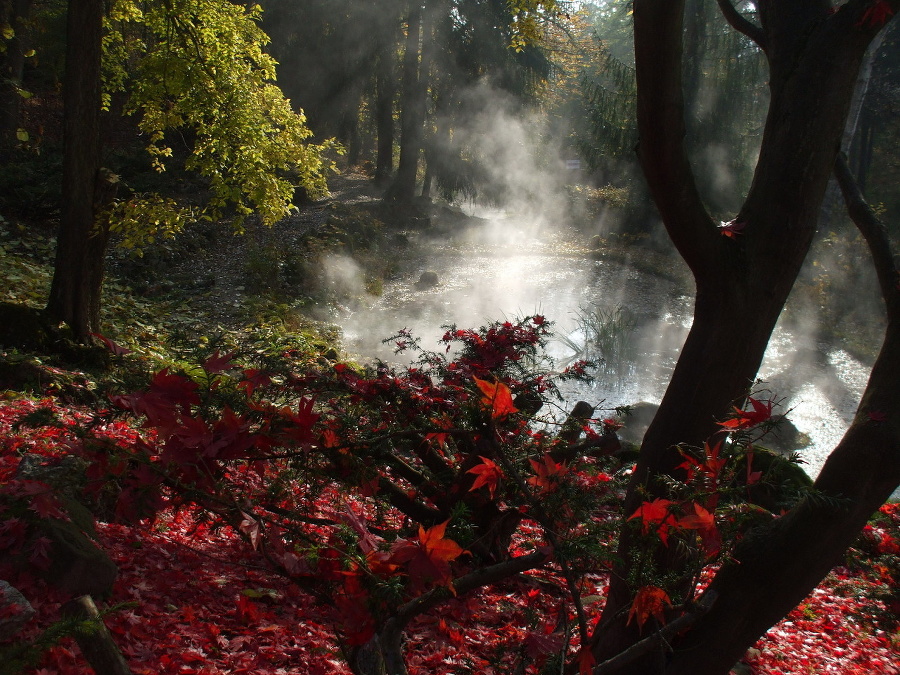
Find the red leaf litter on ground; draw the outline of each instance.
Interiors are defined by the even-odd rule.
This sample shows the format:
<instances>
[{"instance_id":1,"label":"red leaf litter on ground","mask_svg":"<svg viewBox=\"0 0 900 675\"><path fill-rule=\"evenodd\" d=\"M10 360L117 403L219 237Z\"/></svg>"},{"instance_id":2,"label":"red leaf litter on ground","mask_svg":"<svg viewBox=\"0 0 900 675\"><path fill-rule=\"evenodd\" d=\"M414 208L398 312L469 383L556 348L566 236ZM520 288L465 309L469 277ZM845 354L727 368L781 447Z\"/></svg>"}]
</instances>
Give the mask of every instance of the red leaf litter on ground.
<instances>
[{"instance_id":1,"label":"red leaf litter on ground","mask_svg":"<svg viewBox=\"0 0 900 675\"><path fill-rule=\"evenodd\" d=\"M193 518L165 513L153 528L98 524L98 540L119 567L119 576L105 605L115 607L104 619L135 675L349 675L335 636L336 618L283 579L263 570L261 556L227 528L215 532L193 525ZM863 571L838 568L803 602L759 641L743 660L740 675L900 675L900 633L894 624L886 630L872 619L880 613L896 618L900 605L896 595L899 507L894 504L882 507L882 522L864 530L865 547L855 554L867 563ZM484 591L451 599L434 612L418 618L408 626L406 650L410 675L463 672L496 675L517 672L536 674L557 651L567 647L570 659L580 651L577 636L568 640L562 628L577 624L562 578L547 569L526 574ZM80 413L43 401L0 402L0 480L13 480L21 452L51 456L74 441L73 426ZM60 606L66 599L40 581L13 580L39 613L16 639L30 639L58 618ZM43 661L26 675L92 675L73 640L67 638L44 655ZM580 588L588 618L597 619L606 589L604 576L590 575ZM117 421L99 430L110 439L132 437L135 432ZM527 551L540 539L536 527L529 536L527 518L518 537ZM55 421L15 427L26 415L49 416ZM884 594L885 600L874 599L876 590ZM657 515L664 523L668 512Z\"/></svg>"},{"instance_id":2,"label":"red leaf litter on ground","mask_svg":"<svg viewBox=\"0 0 900 675\"><path fill-rule=\"evenodd\" d=\"M191 531L189 517L165 522L152 533L118 525L99 525L100 540L121 570L108 604L135 603L108 615L105 621L136 675L346 675L350 672L340 656L329 614L283 580L258 569L259 558L231 532ZM537 572L485 592L452 599L438 612L419 618L409 626L407 650L410 675L472 671L493 675L511 672L528 649L528 673L537 673L542 660L533 661L535 648L546 649L545 659L564 643L557 626L575 621L570 608L563 609L562 594L547 593L548 586L559 584L550 572ZM856 597L835 594L835 587L846 581L846 570L837 570L786 619L773 628L743 659L753 675L900 675L897 635L892 637L854 619ZM66 640L48 653L37 671L45 675L92 675L73 642ZM61 599L41 588L36 598L29 593L45 624L56 616ZM586 609L595 617L601 608L604 582L599 578L584 594L596 599ZM577 638L569 644L571 655L577 648Z\"/></svg>"},{"instance_id":3,"label":"red leaf litter on ground","mask_svg":"<svg viewBox=\"0 0 900 675\"><path fill-rule=\"evenodd\" d=\"M169 523L169 529L148 533L117 525L99 525L100 541L120 569L112 597L105 604L134 603L108 615L105 621L135 675L236 675L242 673L257 675L281 675L289 672L313 675L342 675L348 672L334 640L332 627L324 613L314 608L312 601L281 579L258 569L260 560L238 538L226 532L214 533L202 530L192 534L187 521ZM77 648L68 640L51 650L41 664L47 675L92 675ZM55 611L57 607L49 603L43 610Z\"/></svg>"}]
</instances>

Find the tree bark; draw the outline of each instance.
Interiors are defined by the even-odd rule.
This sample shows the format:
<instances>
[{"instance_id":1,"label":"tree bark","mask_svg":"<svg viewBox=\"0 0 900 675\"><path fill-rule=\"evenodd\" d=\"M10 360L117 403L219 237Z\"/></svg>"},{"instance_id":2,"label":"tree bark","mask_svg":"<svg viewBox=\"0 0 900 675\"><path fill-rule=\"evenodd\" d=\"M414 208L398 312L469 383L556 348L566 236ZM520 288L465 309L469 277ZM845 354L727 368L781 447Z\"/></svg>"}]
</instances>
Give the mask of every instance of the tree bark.
<instances>
[{"instance_id":1,"label":"tree bark","mask_svg":"<svg viewBox=\"0 0 900 675\"><path fill-rule=\"evenodd\" d=\"M99 309L109 225L97 216L109 198L111 184L107 178L100 175L101 149L100 143L101 59L102 24L105 7L104 0L73 0L68 3L66 65L63 95L64 107L64 145L62 205L54 273L47 310L52 319L67 323L79 340L84 340L89 333L99 330Z\"/></svg>"},{"instance_id":2,"label":"tree bark","mask_svg":"<svg viewBox=\"0 0 900 675\"><path fill-rule=\"evenodd\" d=\"M97 675L133 675L131 670L104 623L96 606L90 595L84 595L70 601L63 606L63 614L79 620L92 622L96 625L91 631L80 631L76 634L75 639L85 658Z\"/></svg>"},{"instance_id":3,"label":"tree bark","mask_svg":"<svg viewBox=\"0 0 900 675\"><path fill-rule=\"evenodd\" d=\"M752 384L776 322L809 249L846 120L861 60L877 29L860 20L867 3L853 0L832 15L823 3L787 3L770 0L758 3L770 69L771 102L753 182L736 221L744 227L733 237L722 236L705 209L687 159L682 88L682 41L684 0L634 0L634 12L640 161L655 201L674 245L692 270L697 288L694 321L657 415L647 431L623 510L630 515L649 494L663 496L662 475L677 475L678 444L699 446L714 433L732 405L743 400ZM753 641L804 597L827 572L868 517L900 481L896 430L873 430L858 420L821 473L816 486L835 496L839 488L851 500L842 512L819 504L805 503L742 546L741 565L725 565L713 584L720 600L675 646L674 655L659 650L622 668L621 673L725 673ZM612 576L609 598L593 638L598 662L606 660L638 641L639 632L625 621L635 590L625 583L638 535L623 527L618 564ZM884 384L899 376L896 329L890 329L870 387L890 410L897 410L896 393L887 392ZM860 452L873 462L854 463L849 458ZM841 486L849 477L854 486Z\"/></svg>"},{"instance_id":4,"label":"tree bark","mask_svg":"<svg viewBox=\"0 0 900 675\"><path fill-rule=\"evenodd\" d=\"M403 65L403 74L401 94L401 112L400 157L397 173L386 195L388 200L402 206L411 204L415 196L416 176L423 142L425 113L425 92L426 86L420 65L423 13L422 0L410 0L408 8L408 25Z\"/></svg>"},{"instance_id":5,"label":"tree bark","mask_svg":"<svg viewBox=\"0 0 900 675\"><path fill-rule=\"evenodd\" d=\"M376 164L374 179L377 185L385 185L393 172L393 156L394 134L393 104L396 91L392 56L387 48L382 48L379 53L376 80L375 120L377 137Z\"/></svg>"}]
</instances>

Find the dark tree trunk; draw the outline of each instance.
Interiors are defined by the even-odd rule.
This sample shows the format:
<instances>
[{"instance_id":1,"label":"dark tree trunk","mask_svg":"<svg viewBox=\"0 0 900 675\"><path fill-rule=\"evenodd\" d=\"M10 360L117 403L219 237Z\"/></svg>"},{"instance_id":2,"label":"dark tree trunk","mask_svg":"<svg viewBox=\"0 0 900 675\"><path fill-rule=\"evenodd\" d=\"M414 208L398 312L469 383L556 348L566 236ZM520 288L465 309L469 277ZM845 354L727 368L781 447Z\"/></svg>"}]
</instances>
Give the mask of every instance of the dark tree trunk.
<instances>
[{"instance_id":1,"label":"dark tree trunk","mask_svg":"<svg viewBox=\"0 0 900 675\"><path fill-rule=\"evenodd\" d=\"M108 234L108 224L97 217L102 207L108 200L110 181L100 175L101 40L105 0L71 0L68 5L66 65L63 95L64 105L64 146L62 205L54 273L47 310L53 319L66 322L80 340L99 328L100 299Z\"/></svg>"},{"instance_id":2,"label":"dark tree trunk","mask_svg":"<svg viewBox=\"0 0 900 675\"><path fill-rule=\"evenodd\" d=\"M392 50L393 46L392 42L381 46L379 50L376 81L375 120L377 137L375 181L379 185L386 185L393 171L394 120L393 116L396 91L394 66Z\"/></svg>"},{"instance_id":3,"label":"dark tree trunk","mask_svg":"<svg viewBox=\"0 0 900 675\"><path fill-rule=\"evenodd\" d=\"M856 153L856 160L855 164L856 174L856 179L862 191L865 192L867 183L867 178L873 157L875 129L875 125L870 115L863 113L858 132L855 137Z\"/></svg>"},{"instance_id":4,"label":"dark tree trunk","mask_svg":"<svg viewBox=\"0 0 900 675\"><path fill-rule=\"evenodd\" d=\"M13 37L6 41L6 49L0 56L0 147L11 147L17 143L17 131L21 126L21 109L22 97L19 90L23 82L26 46L23 34L29 17L32 0L0 0L0 19L11 27L14 32Z\"/></svg>"},{"instance_id":5,"label":"dark tree trunk","mask_svg":"<svg viewBox=\"0 0 900 675\"><path fill-rule=\"evenodd\" d=\"M408 27L403 64L403 72L400 115L401 119L400 156L397 173L386 195L387 199L399 205L410 205L415 198L416 177L423 141L425 113L425 91L427 87L424 76L420 69L421 39L423 16L422 0L410 0L408 8Z\"/></svg>"},{"instance_id":6,"label":"dark tree trunk","mask_svg":"<svg viewBox=\"0 0 900 675\"><path fill-rule=\"evenodd\" d=\"M359 98L355 98L355 107L348 106L342 120L340 127L340 135L347 147L347 161L349 167L354 167L358 165L361 156L362 144L357 113L359 108L360 102Z\"/></svg>"},{"instance_id":7,"label":"dark tree trunk","mask_svg":"<svg viewBox=\"0 0 900 675\"><path fill-rule=\"evenodd\" d=\"M663 495L662 475L675 475L681 459L676 444L699 446L715 432L732 404L743 399L754 380L773 329L810 246L828 180L835 162L861 59L876 30L859 22L866 2L853 0L836 13L828 15L826 3L786 3L773 0L758 3L762 28L736 23L764 46L770 65L771 103L753 183L736 221L745 224L739 236L723 237L703 206L685 151L685 127L681 77L684 0L635 0L634 7L640 161L655 201L676 248L690 266L697 286L694 322L657 415L646 434L623 511L631 514L649 494ZM900 481L900 420L874 427L862 412L825 467L815 485L827 493L851 498L844 510L805 503L744 543L737 556L741 564L726 564L712 584L720 597L707 614L673 644L674 653L658 648L616 673L724 674L767 628L783 616L820 581L866 521ZM607 605L594 636L595 654L600 662L625 650L640 638L636 627L625 624L634 591L625 581L634 554L635 536L624 530ZM894 384L900 374L900 342L893 317L882 356L876 364L862 410L871 395L884 410L900 411L900 394ZM899 294L894 285L883 292Z\"/></svg>"}]
</instances>

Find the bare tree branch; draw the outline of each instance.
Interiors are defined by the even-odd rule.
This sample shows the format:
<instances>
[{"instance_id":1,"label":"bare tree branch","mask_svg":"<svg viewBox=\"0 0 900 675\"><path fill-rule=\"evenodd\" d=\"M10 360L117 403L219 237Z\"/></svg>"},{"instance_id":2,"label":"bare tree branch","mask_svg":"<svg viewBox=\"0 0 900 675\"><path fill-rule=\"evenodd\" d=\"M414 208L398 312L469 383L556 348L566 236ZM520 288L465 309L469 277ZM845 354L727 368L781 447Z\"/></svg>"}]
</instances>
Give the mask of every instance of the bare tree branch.
<instances>
[{"instance_id":1,"label":"bare tree branch","mask_svg":"<svg viewBox=\"0 0 900 675\"><path fill-rule=\"evenodd\" d=\"M668 0L662 3L651 0L636 0L634 4L635 72L637 87L637 120L640 139L637 152L648 186L671 239L697 279L707 279L710 284L718 283L712 266L721 259L723 243L702 201L688 157L685 142L684 98L682 88L682 40L684 0Z\"/></svg>"},{"instance_id":2,"label":"bare tree branch","mask_svg":"<svg viewBox=\"0 0 900 675\"><path fill-rule=\"evenodd\" d=\"M768 46L767 36L762 28L756 25L739 13L730 0L717 0L717 3L724 17L733 28L746 36L761 48L766 53Z\"/></svg>"},{"instance_id":3,"label":"bare tree branch","mask_svg":"<svg viewBox=\"0 0 900 675\"><path fill-rule=\"evenodd\" d=\"M848 166L846 155L840 153L835 163L835 176L843 194L849 216L866 240L879 281L879 285L887 307L889 318L900 319L900 276L887 231L860 191L859 187Z\"/></svg>"},{"instance_id":4,"label":"bare tree branch","mask_svg":"<svg viewBox=\"0 0 900 675\"><path fill-rule=\"evenodd\" d=\"M718 592L709 589L692 609L669 623L659 630L633 645L619 654L595 666L592 671L592 675L605 675L613 673L645 654L666 643L674 636L692 625L702 616L710 610L718 597Z\"/></svg>"},{"instance_id":5,"label":"bare tree branch","mask_svg":"<svg viewBox=\"0 0 900 675\"><path fill-rule=\"evenodd\" d=\"M512 558L485 568L475 570L453 581L453 587L457 594L464 594L483 586L495 583L501 580L540 566L549 561L552 556L551 551L542 549L532 553ZM400 607L393 619L399 631L415 617L447 599L447 595L442 588L437 588L408 602Z\"/></svg>"}]
</instances>

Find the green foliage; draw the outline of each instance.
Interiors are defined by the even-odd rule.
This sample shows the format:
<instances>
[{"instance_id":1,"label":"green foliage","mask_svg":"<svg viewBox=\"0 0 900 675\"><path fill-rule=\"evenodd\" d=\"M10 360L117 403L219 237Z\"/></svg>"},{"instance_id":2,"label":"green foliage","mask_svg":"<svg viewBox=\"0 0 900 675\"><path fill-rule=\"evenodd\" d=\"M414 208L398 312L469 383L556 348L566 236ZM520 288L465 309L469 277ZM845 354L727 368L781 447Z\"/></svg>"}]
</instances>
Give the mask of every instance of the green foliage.
<instances>
[{"instance_id":1,"label":"green foliage","mask_svg":"<svg viewBox=\"0 0 900 675\"><path fill-rule=\"evenodd\" d=\"M517 51L522 51L528 45L540 42L542 34L541 29L542 20L548 14L552 15L557 7L556 0L507 0L507 5L512 18L511 27L513 32L510 46Z\"/></svg>"},{"instance_id":2,"label":"green foliage","mask_svg":"<svg viewBox=\"0 0 900 675\"><path fill-rule=\"evenodd\" d=\"M137 3L130 0L117 0L109 14L105 50L105 76L108 94L120 91L127 93L125 112L138 116L138 128L150 140L147 149L157 170L163 171L176 154L172 145L177 137L188 147L184 167L208 178L211 194L206 217L215 218L232 208L237 229L248 215L255 213L268 225L288 215L298 185L313 197L327 193L325 175L331 165L323 154L337 147L329 141L314 145L303 114L294 112L275 82L275 61L262 50L269 40L257 24L261 11L257 5L249 8L223 0ZM180 229L193 214L156 197L144 197L116 206L114 230L122 234L127 245L137 248Z\"/></svg>"},{"instance_id":3,"label":"green foliage","mask_svg":"<svg viewBox=\"0 0 900 675\"><path fill-rule=\"evenodd\" d=\"M132 251L137 256L143 256L145 248L152 245L159 239L171 239L195 219L195 209L180 206L176 200L156 194L133 195L127 200L114 202L108 214L108 219L111 224L111 231L121 235L120 245Z\"/></svg>"},{"instance_id":4,"label":"green foliage","mask_svg":"<svg viewBox=\"0 0 900 675\"><path fill-rule=\"evenodd\" d=\"M577 316L575 333L580 334L580 338L574 338L570 335L560 335L556 338L575 353L573 359L587 360L598 363L600 372L612 377L620 385L633 373L636 355L633 339L637 321L626 308L619 305L606 308L595 305L580 308Z\"/></svg>"}]
</instances>

